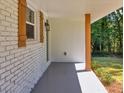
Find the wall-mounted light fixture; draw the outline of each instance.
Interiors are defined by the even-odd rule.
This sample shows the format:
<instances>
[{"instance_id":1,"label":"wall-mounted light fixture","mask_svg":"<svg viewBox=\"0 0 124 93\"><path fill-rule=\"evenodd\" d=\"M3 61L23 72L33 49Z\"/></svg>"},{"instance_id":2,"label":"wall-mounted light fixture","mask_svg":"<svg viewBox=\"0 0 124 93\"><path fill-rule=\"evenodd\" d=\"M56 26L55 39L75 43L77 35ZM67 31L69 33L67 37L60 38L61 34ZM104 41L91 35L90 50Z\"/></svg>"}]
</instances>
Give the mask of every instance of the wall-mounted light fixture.
<instances>
[{"instance_id":1,"label":"wall-mounted light fixture","mask_svg":"<svg viewBox=\"0 0 124 93\"><path fill-rule=\"evenodd\" d=\"M50 25L48 19L47 19L45 23L46 31L50 31Z\"/></svg>"}]
</instances>

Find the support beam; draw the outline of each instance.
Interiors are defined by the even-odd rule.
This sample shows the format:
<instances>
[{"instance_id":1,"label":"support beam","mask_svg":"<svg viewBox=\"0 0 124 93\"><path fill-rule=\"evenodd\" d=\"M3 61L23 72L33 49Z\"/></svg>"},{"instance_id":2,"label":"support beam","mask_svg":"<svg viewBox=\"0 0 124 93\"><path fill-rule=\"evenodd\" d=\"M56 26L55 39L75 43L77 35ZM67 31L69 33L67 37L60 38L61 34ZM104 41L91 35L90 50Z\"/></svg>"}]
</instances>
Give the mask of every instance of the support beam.
<instances>
[{"instance_id":1,"label":"support beam","mask_svg":"<svg viewBox=\"0 0 124 93\"><path fill-rule=\"evenodd\" d=\"M89 14L85 14L85 47L86 51L85 49L85 57L86 55L85 59L86 63L85 69L87 70L91 70L91 15Z\"/></svg>"}]
</instances>

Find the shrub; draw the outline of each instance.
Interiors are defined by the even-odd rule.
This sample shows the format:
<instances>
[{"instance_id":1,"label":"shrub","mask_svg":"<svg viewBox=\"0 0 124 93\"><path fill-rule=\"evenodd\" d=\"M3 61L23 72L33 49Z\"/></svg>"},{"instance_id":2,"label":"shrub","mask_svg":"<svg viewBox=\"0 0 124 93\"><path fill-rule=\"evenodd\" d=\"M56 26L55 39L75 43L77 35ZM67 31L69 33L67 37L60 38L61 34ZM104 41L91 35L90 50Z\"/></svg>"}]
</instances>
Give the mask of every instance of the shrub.
<instances>
[{"instance_id":1,"label":"shrub","mask_svg":"<svg viewBox=\"0 0 124 93\"><path fill-rule=\"evenodd\" d=\"M105 72L107 73L103 73L101 77L101 81L106 85L110 85L111 83L115 81L112 77L112 74Z\"/></svg>"},{"instance_id":2,"label":"shrub","mask_svg":"<svg viewBox=\"0 0 124 93\"><path fill-rule=\"evenodd\" d=\"M113 75L105 71L104 70L103 68L99 68L95 70L95 72L96 74L105 85L110 85L114 80L112 76Z\"/></svg>"},{"instance_id":3,"label":"shrub","mask_svg":"<svg viewBox=\"0 0 124 93\"><path fill-rule=\"evenodd\" d=\"M92 56L95 57L106 57L110 56L110 53L109 52L105 52L95 51L93 53L92 51Z\"/></svg>"},{"instance_id":4,"label":"shrub","mask_svg":"<svg viewBox=\"0 0 124 93\"><path fill-rule=\"evenodd\" d=\"M94 61L92 64L92 69L95 70L98 68L97 65L96 61L95 63Z\"/></svg>"},{"instance_id":5,"label":"shrub","mask_svg":"<svg viewBox=\"0 0 124 93\"><path fill-rule=\"evenodd\" d=\"M96 62L93 62L92 65L92 69L95 70L101 67L101 65Z\"/></svg>"},{"instance_id":6,"label":"shrub","mask_svg":"<svg viewBox=\"0 0 124 93\"><path fill-rule=\"evenodd\" d=\"M103 71L105 71L101 68L97 68L95 71L95 72L98 77L102 77Z\"/></svg>"},{"instance_id":7,"label":"shrub","mask_svg":"<svg viewBox=\"0 0 124 93\"><path fill-rule=\"evenodd\" d=\"M113 65L112 66L112 67L118 69L122 69L124 67L120 64L115 64Z\"/></svg>"}]
</instances>

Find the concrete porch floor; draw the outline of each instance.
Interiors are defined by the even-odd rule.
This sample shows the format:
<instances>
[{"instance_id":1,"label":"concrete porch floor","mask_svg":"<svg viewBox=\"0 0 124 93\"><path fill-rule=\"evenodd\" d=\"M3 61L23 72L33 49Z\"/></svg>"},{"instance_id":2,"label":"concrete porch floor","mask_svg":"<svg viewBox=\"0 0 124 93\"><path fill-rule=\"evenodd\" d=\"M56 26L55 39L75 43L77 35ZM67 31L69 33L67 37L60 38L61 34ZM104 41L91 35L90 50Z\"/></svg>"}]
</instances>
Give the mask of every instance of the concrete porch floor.
<instances>
[{"instance_id":1,"label":"concrete porch floor","mask_svg":"<svg viewBox=\"0 0 124 93\"><path fill-rule=\"evenodd\" d=\"M97 77L96 76L92 71L85 72L84 69L85 64L83 63L57 63L53 62L48 69L44 74L42 78L40 79L38 83L32 91L31 93L107 93L106 89L104 87Z\"/></svg>"}]
</instances>

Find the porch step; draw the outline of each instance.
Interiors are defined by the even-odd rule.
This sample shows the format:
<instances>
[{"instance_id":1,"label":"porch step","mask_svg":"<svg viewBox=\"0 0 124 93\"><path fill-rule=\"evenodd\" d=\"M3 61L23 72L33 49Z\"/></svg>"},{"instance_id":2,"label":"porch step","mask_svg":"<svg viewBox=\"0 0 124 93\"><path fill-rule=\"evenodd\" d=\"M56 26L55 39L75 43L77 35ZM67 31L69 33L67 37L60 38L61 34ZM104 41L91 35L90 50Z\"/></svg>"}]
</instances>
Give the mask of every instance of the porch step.
<instances>
[{"instance_id":1,"label":"porch step","mask_svg":"<svg viewBox=\"0 0 124 93\"><path fill-rule=\"evenodd\" d=\"M108 93L103 85L98 78L94 73L93 71L89 71L87 72L81 72L77 73L80 85L82 92L83 93Z\"/></svg>"}]
</instances>

